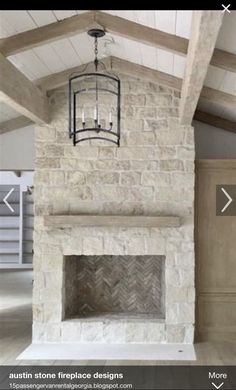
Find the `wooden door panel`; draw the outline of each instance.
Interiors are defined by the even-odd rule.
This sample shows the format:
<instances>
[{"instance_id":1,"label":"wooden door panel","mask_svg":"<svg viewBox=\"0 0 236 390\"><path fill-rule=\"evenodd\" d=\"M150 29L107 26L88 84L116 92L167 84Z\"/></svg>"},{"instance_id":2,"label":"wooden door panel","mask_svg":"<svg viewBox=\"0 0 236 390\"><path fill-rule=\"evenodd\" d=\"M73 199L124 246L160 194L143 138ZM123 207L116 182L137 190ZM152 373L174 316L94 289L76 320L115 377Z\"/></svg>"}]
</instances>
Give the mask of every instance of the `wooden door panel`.
<instances>
[{"instance_id":1,"label":"wooden door panel","mask_svg":"<svg viewBox=\"0 0 236 390\"><path fill-rule=\"evenodd\" d=\"M196 278L197 300L197 310L196 314L197 324L197 336L202 339L212 340L213 339L236 339L236 217L230 216L216 216L216 186L230 184L236 185L236 160L227 161L223 160L214 161L209 160L196 162L196 261Z\"/></svg>"}]
</instances>

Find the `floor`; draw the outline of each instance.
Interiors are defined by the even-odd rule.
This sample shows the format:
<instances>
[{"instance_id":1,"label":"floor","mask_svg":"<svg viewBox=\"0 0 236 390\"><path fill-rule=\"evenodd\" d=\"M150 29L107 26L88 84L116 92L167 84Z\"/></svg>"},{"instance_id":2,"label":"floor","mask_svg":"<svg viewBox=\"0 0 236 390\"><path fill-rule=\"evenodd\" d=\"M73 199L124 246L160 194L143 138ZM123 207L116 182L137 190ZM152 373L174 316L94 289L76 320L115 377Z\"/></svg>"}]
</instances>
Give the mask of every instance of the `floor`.
<instances>
[{"instance_id":1,"label":"floor","mask_svg":"<svg viewBox=\"0 0 236 390\"><path fill-rule=\"evenodd\" d=\"M74 360L65 361L61 360L33 361L16 360L17 356L31 343L31 323L32 319L31 308L32 282L32 271L26 270L21 271L11 270L0 270L0 365L95 365L236 365L236 343L218 342L204 342L195 344L195 349L197 357L196 361L132 361L108 360L101 361L90 360L88 361Z\"/></svg>"}]
</instances>

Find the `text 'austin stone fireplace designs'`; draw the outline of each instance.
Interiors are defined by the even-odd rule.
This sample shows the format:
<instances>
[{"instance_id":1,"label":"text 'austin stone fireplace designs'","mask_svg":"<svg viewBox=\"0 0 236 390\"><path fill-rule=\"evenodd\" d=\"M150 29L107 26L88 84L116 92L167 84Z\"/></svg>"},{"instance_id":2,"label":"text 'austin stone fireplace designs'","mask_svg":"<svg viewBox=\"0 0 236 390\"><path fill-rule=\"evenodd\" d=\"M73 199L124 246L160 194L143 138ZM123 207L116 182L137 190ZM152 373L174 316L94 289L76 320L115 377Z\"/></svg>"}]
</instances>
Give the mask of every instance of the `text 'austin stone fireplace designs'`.
<instances>
[{"instance_id":1,"label":"text 'austin stone fireplace designs'","mask_svg":"<svg viewBox=\"0 0 236 390\"><path fill-rule=\"evenodd\" d=\"M102 318L106 319L133 318L155 318L164 319L164 256L110 256L106 255L102 256L85 256L65 256L64 261L64 319L77 318L86 318L95 319Z\"/></svg>"}]
</instances>

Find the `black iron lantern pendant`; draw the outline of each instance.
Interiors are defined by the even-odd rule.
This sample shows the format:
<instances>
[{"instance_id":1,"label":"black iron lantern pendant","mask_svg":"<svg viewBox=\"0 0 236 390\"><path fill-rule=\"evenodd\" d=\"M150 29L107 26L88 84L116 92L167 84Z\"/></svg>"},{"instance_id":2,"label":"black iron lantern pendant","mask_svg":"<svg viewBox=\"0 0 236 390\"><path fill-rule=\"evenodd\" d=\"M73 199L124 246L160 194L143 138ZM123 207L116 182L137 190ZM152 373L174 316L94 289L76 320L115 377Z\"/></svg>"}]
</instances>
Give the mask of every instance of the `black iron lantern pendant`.
<instances>
[{"instance_id":1,"label":"black iron lantern pendant","mask_svg":"<svg viewBox=\"0 0 236 390\"><path fill-rule=\"evenodd\" d=\"M95 58L93 63L94 69L92 72L85 72L89 65L87 65L82 73L73 75L69 78L69 137L72 138L74 146L79 142L91 140L104 140L120 146L120 80L118 76L107 71L104 64L98 60L98 38L105 36L105 31L98 29L91 29L87 33L94 38L94 48Z\"/></svg>"}]
</instances>

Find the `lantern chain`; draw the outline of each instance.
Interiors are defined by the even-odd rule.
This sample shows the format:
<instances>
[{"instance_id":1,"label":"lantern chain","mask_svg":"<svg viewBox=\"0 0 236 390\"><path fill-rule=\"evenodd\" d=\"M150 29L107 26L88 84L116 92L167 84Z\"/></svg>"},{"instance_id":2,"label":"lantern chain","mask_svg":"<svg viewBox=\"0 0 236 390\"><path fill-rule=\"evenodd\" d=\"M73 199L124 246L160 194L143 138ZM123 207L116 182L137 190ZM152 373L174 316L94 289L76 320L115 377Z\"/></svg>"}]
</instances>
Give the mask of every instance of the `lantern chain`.
<instances>
[{"instance_id":1,"label":"lantern chain","mask_svg":"<svg viewBox=\"0 0 236 390\"><path fill-rule=\"evenodd\" d=\"M94 51L95 55L95 59L94 62L96 71L97 71L98 63L98 57L97 59L98 51L98 44L97 35L95 38L94 47L95 45Z\"/></svg>"}]
</instances>

